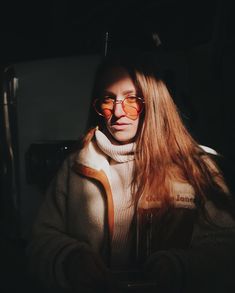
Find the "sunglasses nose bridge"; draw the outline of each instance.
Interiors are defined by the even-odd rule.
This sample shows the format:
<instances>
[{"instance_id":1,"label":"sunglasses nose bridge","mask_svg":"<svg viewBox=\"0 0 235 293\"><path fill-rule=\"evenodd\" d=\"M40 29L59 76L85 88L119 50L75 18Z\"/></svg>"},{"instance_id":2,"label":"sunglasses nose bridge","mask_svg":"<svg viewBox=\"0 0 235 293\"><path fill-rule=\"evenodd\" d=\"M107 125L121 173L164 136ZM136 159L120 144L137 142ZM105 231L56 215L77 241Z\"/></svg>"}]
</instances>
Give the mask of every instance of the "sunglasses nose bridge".
<instances>
[{"instance_id":1,"label":"sunglasses nose bridge","mask_svg":"<svg viewBox=\"0 0 235 293\"><path fill-rule=\"evenodd\" d=\"M119 99L118 99L114 101L113 102L113 113L115 116L119 116L124 114L125 112L123 108L123 104L124 98L123 100ZM117 106L118 105L120 106Z\"/></svg>"},{"instance_id":2,"label":"sunglasses nose bridge","mask_svg":"<svg viewBox=\"0 0 235 293\"><path fill-rule=\"evenodd\" d=\"M114 105L118 104L122 104L124 100L123 98L123 100L119 99L115 100L113 102Z\"/></svg>"}]
</instances>

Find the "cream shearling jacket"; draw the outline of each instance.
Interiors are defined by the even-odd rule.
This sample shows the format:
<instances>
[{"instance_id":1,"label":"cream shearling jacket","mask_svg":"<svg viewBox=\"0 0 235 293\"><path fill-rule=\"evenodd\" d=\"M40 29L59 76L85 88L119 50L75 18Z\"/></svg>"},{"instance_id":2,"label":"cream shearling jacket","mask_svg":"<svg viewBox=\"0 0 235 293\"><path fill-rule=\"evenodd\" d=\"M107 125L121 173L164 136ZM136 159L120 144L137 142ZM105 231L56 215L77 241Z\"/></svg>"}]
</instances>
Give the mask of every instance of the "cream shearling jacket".
<instances>
[{"instance_id":1,"label":"cream shearling jacket","mask_svg":"<svg viewBox=\"0 0 235 293\"><path fill-rule=\"evenodd\" d=\"M68 287L63 270L63 263L69 253L74 250L78 250L83 246L87 246L101 255L107 264L114 225L114 211L110 181L109 159L99 148L93 139L86 147L79 152L73 154L66 159L50 186L47 192L45 200L40 208L33 228L32 239L29 247L31 271L48 287ZM165 228L159 229L159 235L163 240L156 249L156 253L165 253L182 266L190 281L196 284L207 280L209 274L222 277L227 281L226 268L230 270L228 276L229 286L235 283L230 277L235 265L235 222L227 212L217 209L211 200L206 203L206 208L211 217L220 227L214 227L204 222L197 210L194 201L194 192L191 186L175 182L172 190L175 201L175 213L167 223ZM176 235L180 239L184 234L185 221L189 221L190 227L187 239L182 242L177 240Z\"/></svg>"}]
</instances>

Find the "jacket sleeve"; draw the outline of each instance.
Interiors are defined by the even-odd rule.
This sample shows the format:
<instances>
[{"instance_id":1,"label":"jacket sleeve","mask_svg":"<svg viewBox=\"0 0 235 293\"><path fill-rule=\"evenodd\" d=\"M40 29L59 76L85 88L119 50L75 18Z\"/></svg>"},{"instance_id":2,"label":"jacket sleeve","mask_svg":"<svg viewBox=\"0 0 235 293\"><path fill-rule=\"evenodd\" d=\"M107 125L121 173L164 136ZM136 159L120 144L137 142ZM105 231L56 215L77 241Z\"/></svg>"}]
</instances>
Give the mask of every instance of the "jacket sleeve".
<instances>
[{"instance_id":1,"label":"jacket sleeve","mask_svg":"<svg viewBox=\"0 0 235 293\"><path fill-rule=\"evenodd\" d=\"M63 267L64 260L71 251L78 250L88 245L77 240L71 237L66 233L66 226L67 212L66 208L67 204L68 186L69 170L70 172L69 164L69 160L66 160L51 183L46 194L46 196L40 208L33 227L31 240L28 248L29 260L29 265L32 275L38 279L43 284L47 287L68 287L64 274Z\"/></svg>"},{"instance_id":2,"label":"jacket sleeve","mask_svg":"<svg viewBox=\"0 0 235 293\"><path fill-rule=\"evenodd\" d=\"M234 277L235 269L235 223L232 217L226 211L220 210L209 200L206 204L206 209L210 216L214 224L207 223L200 214L195 223L190 246L186 249L171 249L164 251L160 251L153 254L148 261L147 264L155 263L155 272L162 272L167 266L166 273L168 282L174 284L174 291L170 287L171 292L234 292L235 288L235 281ZM158 262L160 267L157 267Z\"/></svg>"},{"instance_id":3,"label":"jacket sleeve","mask_svg":"<svg viewBox=\"0 0 235 293\"><path fill-rule=\"evenodd\" d=\"M191 246L188 251L185 252L185 255L188 267L188 273L189 283L194 284L194 288L201 287L210 290L214 289L220 292L230 292L231 288L235 289L235 282L234 278L235 268L235 222L232 216L224 210L218 209L212 201L208 201L205 207L212 221L211 224L205 221L203 217L199 217L194 226L194 229L192 237Z\"/></svg>"},{"instance_id":4,"label":"jacket sleeve","mask_svg":"<svg viewBox=\"0 0 235 293\"><path fill-rule=\"evenodd\" d=\"M190 249L184 252L187 266L188 266L188 278L195 288L205 288L205 290L214 290L217 292L231 292L231 288L235 289L235 282L234 278L235 268L235 230L234 207L234 199L229 190L220 171L215 163L208 158L207 157L206 162L214 175L214 180L224 193L224 196L227 197L225 206L222 202L212 198L207 200L205 204L205 210L211 220L210 223L199 213L198 217L195 223L192 238Z\"/></svg>"}]
</instances>

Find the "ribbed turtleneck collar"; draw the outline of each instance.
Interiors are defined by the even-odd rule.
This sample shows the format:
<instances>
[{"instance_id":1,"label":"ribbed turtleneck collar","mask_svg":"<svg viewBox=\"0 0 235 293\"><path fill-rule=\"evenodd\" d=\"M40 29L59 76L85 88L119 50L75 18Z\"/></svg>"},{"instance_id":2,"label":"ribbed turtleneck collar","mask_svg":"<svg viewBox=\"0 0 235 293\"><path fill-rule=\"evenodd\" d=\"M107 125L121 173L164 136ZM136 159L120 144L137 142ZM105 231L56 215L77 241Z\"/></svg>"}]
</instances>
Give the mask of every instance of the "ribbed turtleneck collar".
<instances>
[{"instance_id":1,"label":"ribbed turtleneck collar","mask_svg":"<svg viewBox=\"0 0 235 293\"><path fill-rule=\"evenodd\" d=\"M122 145L115 145L106 137L104 133L99 130L95 130L95 135L97 144L99 147L103 152L114 160L121 163L121 162L125 162L129 161L134 160L134 157L135 143L130 143Z\"/></svg>"}]
</instances>

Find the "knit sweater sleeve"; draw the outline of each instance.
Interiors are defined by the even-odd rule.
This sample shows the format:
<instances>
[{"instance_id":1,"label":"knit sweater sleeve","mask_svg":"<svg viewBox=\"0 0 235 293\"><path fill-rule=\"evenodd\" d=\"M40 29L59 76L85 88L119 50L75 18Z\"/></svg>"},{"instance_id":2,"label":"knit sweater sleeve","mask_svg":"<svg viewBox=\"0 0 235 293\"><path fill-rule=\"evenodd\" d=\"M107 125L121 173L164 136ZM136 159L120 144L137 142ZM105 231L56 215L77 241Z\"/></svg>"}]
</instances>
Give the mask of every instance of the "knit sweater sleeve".
<instances>
[{"instance_id":1,"label":"knit sweater sleeve","mask_svg":"<svg viewBox=\"0 0 235 293\"><path fill-rule=\"evenodd\" d=\"M87 245L69 236L66 232L66 221L67 215L66 206L68 190L68 186L69 160L66 160L54 179L51 183L46 195L46 197L41 206L32 230L32 235L30 244L28 248L30 268L32 275L38 279L43 284L48 287L68 287L63 269L63 263L68 254L72 251L80 249Z\"/></svg>"}]
</instances>

